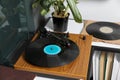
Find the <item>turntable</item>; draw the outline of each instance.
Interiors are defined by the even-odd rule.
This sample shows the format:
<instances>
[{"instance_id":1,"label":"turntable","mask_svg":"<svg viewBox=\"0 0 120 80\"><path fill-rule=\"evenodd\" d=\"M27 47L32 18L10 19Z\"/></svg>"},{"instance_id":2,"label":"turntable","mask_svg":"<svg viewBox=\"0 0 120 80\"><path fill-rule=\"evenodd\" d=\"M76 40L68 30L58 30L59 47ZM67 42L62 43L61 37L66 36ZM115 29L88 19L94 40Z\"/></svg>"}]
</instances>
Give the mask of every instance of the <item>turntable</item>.
<instances>
[{"instance_id":1,"label":"turntable","mask_svg":"<svg viewBox=\"0 0 120 80\"><path fill-rule=\"evenodd\" d=\"M67 64L75 60L78 56L80 52L80 50L76 44L76 43L71 40L68 39L69 35L69 33L63 34L58 33L54 33L47 31L44 27L43 30L41 32L40 38L30 43L27 47L25 51L25 56L24 56L26 61L34 65L36 65L42 67L53 67L62 66Z\"/></svg>"},{"instance_id":2,"label":"turntable","mask_svg":"<svg viewBox=\"0 0 120 80\"><path fill-rule=\"evenodd\" d=\"M47 32L43 30L42 29L40 36L38 32L33 38L31 43L30 44L22 54L14 66L16 68L14 69L22 70L39 73L52 75L66 77L71 78L87 80L88 70L90 56L91 42L92 38L91 36L87 36L78 34L72 34L66 33L68 34L63 33L59 33ZM45 34L42 34L43 33ZM39 44L41 45L38 45Z\"/></svg>"}]
</instances>

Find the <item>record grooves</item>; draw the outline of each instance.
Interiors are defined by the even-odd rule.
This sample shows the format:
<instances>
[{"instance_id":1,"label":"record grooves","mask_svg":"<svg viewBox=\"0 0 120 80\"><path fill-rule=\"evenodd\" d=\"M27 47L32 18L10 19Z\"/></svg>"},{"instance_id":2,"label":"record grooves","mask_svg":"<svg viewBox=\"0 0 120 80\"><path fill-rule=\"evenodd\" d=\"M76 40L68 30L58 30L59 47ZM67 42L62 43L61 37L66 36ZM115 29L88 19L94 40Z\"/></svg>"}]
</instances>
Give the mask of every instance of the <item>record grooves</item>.
<instances>
[{"instance_id":1,"label":"record grooves","mask_svg":"<svg viewBox=\"0 0 120 80\"><path fill-rule=\"evenodd\" d=\"M92 23L87 26L86 31L88 34L92 35L97 38L105 40L116 40L120 39L120 31L119 33L120 29L120 25L114 23L108 22L94 22L96 23Z\"/></svg>"},{"instance_id":2,"label":"record grooves","mask_svg":"<svg viewBox=\"0 0 120 80\"><path fill-rule=\"evenodd\" d=\"M25 58L26 61L34 65L36 65L42 67L55 67L64 65L69 63L76 59L79 54L79 49L77 45L72 41L68 39L66 40L71 44L68 46L66 46L60 43L60 41L53 37L44 37L42 38L41 38L32 42L33 43L30 43L26 49Z\"/></svg>"}]
</instances>

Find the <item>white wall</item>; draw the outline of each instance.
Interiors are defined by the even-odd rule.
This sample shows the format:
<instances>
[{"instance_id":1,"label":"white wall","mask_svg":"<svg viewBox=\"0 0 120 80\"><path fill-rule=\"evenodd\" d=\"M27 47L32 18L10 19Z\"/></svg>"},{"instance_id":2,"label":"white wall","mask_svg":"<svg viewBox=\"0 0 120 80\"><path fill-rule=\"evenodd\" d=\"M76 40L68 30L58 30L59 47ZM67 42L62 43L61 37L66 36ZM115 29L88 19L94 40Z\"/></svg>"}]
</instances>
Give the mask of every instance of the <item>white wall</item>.
<instances>
[{"instance_id":1,"label":"white wall","mask_svg":"<svg viewBox=\"0 0 120 80\"><path fill-rule=\"evenodd\" d=\"M86 19L89 20L87 19L91 20L104 21L119 22L120 22L120 0L79 0L79 4L77 5L82 15L83 19ZM72 17L72 16L73 15L69 16Z\"/></svg>"}]
</instances>

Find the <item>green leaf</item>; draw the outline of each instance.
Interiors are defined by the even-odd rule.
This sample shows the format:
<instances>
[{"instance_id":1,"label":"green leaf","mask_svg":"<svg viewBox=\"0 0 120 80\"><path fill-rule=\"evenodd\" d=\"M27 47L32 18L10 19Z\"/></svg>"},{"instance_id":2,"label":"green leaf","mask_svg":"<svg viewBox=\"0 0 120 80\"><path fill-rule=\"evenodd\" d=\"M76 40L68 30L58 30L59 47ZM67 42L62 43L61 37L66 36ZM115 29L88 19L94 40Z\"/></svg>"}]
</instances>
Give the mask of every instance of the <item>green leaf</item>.
<instances>
[{"instance_id":1,"label":"green leaf","mask_svg":"<svg viewBox=\"0 0 120 80\"><path fill-rule=\"evenodd\" d=\"M49 2L52 0L35 0L32 5L33 8L40 7L41 11L40 9L40 14L42 15L46 15L49 11L50 8L52 4L52 2Z\"/></svg>"},{"instance_id":2,"label":"green leaf","mask_svg":"<svg viewBox=\"0 0 120 80\"><path fill-rule=\"evenodd\" d=\"M82 17L79 11L79 9L78 9L74 0L66 0L68 4L73 15L75 21L79 23L83 22L82 21Z\"/></svg>"},{"instance_id":3,"label":"green leaf","mask_svg":"<svg viewBox=\"0 0 120 80\"><path fill-rule=\"evenodd\" d=\"M44 9L41 11L40 12L42 16L43 14L43 16L47 14L49 12Z\"/></svg>"}]
</instances>

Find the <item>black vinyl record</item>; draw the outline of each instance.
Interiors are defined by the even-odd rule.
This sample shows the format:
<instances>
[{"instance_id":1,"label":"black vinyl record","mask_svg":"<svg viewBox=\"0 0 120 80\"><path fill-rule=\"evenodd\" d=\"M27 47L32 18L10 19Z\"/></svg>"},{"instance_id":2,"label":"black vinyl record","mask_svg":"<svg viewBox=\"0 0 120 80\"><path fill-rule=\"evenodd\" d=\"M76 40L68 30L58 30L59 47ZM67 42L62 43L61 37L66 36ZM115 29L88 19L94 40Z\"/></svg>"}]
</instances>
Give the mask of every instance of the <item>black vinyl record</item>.
<instances>
[{"instance_id":1,"label":"black vinyl record","mask_svg":"<svg viewBox=\"0 0 120 80\"><path fill-rule=\"evenodd\" d=\"M79 54L79 50L78 46L73 42L74 41L68 40L70 42L70 46L68 47L62 45L54 38L41 38L43 39L39 39L31 43L30 44L27 48L26 51L25 56L25 60L34 65L36 65L42 67L55 67L64 65L69 63L76 59ZM57 54L52 54L52 55L44 53L47 52L43 50L48 47L50 46L48 45L55 45L59 48L58 49L60 48L60 50L58 50Z\"/></svg>"},{"instance_id":2,"label":"black vinyl record","mask_svg":"<svg viewBox=\"0 0 120 80\"><path fill-rule=\"evenodd\" d=\"M96 23L92 23L87 26L86 30L88 34L92 35L97 38L105 40L116 40L120 39L120 25L114 23L108 22L94 22Z\"/></svg>"}]
</instances>

